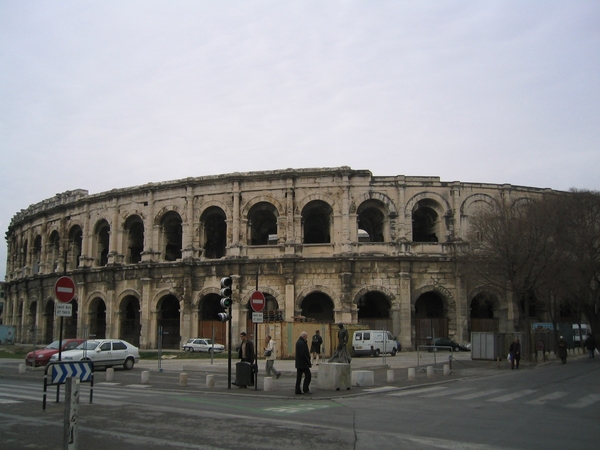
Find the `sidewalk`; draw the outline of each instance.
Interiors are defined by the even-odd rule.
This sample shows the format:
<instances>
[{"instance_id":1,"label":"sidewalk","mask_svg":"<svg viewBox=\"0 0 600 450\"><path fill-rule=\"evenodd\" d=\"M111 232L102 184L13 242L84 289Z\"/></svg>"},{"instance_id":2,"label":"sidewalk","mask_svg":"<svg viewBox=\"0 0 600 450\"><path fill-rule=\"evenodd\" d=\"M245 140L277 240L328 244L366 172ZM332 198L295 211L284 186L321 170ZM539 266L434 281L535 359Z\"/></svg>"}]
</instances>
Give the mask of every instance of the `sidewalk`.
<instances>
[{"instance_id":1,"label":"sidewalk","mask_svg":"<svg viewBox=\"0 0 600 450\"><path fill-rule=\"evenodd\" d=\"M389 356L374 358L370 357L352 358L351 371L362 370L374 371L374 386L353 386L348 390L338 391L318 389L318 378L319 366L313 364L312 371L311 395L295 395L296 372L293 360L275 360L275 368L283 374L279 379L272 378L265 384L265 360L259 360L258 381L255 386L243 388L233 385L228 389L228 360L216 359L211 365L210 360L189 360L169 359L161 361L161 371L158 367L158 361L144 360L135 367L149 372L149 384L158 389L185 391L197 391L241 395L262 396L308 400L327 399L360 395L379 391L408 389L425 385L446 383L471 377L491 376L511 369L506 361L473 361L469 352L454 353L452 360L452 368L449 375L443 375L443 365L450 365L448 353L434 354L430 353L402 352L393 357ZM408 368L415 368L415 380L408 380ZM180 377L183 372L187 378L187 386L179 386ZM523 363L521 371L536 367L535 363ZM235 358L232 362L232 381L235 381L235 364L239 361ZM435 370L432 378L427 376L427 366L433 366ZM207 387L207 376L212 376L214 387ZM270 385L270 390L265 390L265 385ZM393 381L389 381L389 375L393 375Z\"/></svg>"},{"instance_id":2,"label":"sidewalk","mask_svg":"<svg viewBox=\"0 0 600 450\"><path fill-rule=\"evenodd\" d=\"M364 370L373 371L374 379L374 386L353 386L348 390L335 391L318 389L319 366L315 365L311 368L312 380L310 387L311 395L295 395L296 372L293 360L275 360L275 369L283 373L279 379L272 379L265 383L265 363L264 359L258 361L258 381L255 386L243 388L233 385L229 388L227 359L217 358L211 363L210 359L164 359L160 361L160 369L158 360L141 360L131 372L116 367L111 385L129 386L137 388L166 391L181 394L199 393L210 394L252 396L263 396L271 398L284 398L302 400L320 400L362 395L379 391L397 390L451 382L474 377L491 376L509 371L510 367L507 361L472 360L469 352L453 353L450 374L444 376L443 365L450 366L449 353L400 352L397 356L352 358L351 371ZM27 368L24 374L18 374L19 364L24 361L15 360L0 360L0 378L10 378L39 379L42 384L45 368ZM106 371L100 370L94 373L94 386L101 386L107 382ZM522 362L520 371L537 367L536 362ZM415 372L415 380L408 380L408 368L413 368ZM231 381L235 381L235 359L231 363L232 368ZM427 366L435 367L433 376L427 377ZM207 379L212 379L214 385L207 384Z\"/></svg>"}]
</instances>

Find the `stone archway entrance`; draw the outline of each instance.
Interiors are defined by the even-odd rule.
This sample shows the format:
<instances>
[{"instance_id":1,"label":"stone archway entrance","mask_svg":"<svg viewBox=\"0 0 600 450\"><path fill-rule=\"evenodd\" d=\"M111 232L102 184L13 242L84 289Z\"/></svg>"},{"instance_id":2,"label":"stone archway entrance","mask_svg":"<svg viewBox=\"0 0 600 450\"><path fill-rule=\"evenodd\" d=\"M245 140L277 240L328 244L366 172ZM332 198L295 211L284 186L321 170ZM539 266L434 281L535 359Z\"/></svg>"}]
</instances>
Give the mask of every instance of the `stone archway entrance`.
<instances>
[{"instance_id":1,"label":"stone archway entrance","mask_svg":"<svg viewBox=\"0 0 600 450\"><path fill-rule=\"evenodd\" d=\"M374 330L392 330L392 320L390 316L390 309L391 307L389 299L383 293L376 291L369 291L360 297L357 303L358 311L358 324L367 325Z\"/></svg>"},{"instance_id":2,"label":"stone archway entrance","mask_svg":"<svg viewBox=\"0 0 600 450\"><path fill-rule=\"evenodd\" d=\"M427 345L432 337L448 337L448 319L446 315L443 299L437 293L433 292L427 292L419 296L415 303L415 345Z\"/></svg>"},{"instance_id":3,"label":"stone archway entrance","mask_svg":"<svg viewBox=\"0 0 600 450\"><path fill-rule=\"evenodd\" d=\"M301 305L302 309L301 315L307 318L311 318L318 322L333 323L335 319L334 316L334 304L330 297L326 294L321 292L313 292L305 297Z\"/></svg>"},{"instance_id":4,"label":"stone archway entrance","mask_svg":"<svg viewBox=\"0 0 600 450\"><path fill-rule=\"evenodd\" d=\"M141 330L140 315L140 307L139 300L133 296L127 296L121 301L120 316L121 317L119 334L120 338L138 347L140 344L140 334Z\"/></svg>"},{"instance_id":5,"label":"stone archway entrance","mask_svg":"<svg viewBox=\"0 0 600 450\"><path fill-rule=\"evenodd\" d=\"M179 349L181 346L179 301L174 295L168 295L161 298L159 302L158 323L158 327L162 327L163 334L162 339L162 347L166 349Z\"/></svg>"},{"instance_id":6,"label":"stone archway entrance","mask_svg":"<svg viewBox=\"0 0 600 450\"><path fill-rule=\"evenodd\" d=\"M89 309L89 339L102 339L106 338L106 304L101 298L97 297L92 300Z\"/></svg>"}]
</instances>

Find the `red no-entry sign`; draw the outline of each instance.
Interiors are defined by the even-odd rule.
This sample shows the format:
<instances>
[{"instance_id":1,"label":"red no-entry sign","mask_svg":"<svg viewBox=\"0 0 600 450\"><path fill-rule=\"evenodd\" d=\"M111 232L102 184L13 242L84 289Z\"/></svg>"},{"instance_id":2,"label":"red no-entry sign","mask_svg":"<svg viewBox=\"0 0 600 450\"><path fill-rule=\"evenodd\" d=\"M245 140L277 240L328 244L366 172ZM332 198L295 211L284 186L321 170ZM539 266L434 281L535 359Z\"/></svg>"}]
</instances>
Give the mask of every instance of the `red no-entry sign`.
<instances>
[{"instance_id":1,"label":"red no-entry sign","mask_svg":"<svg viewBox=\"0 0 600 450\"><path fill-rule=\"evenodd\" d=\"M265 304L265 297L262 292L258 291L254 291L251 297L250 303L252 308L254 312L259 312L263 311Z\"/></svg>"},{"instance_id":2,"label":"red no-entry sign","mask_svg":"<svg viewBox=\"0 0 600 450\"><path fill-rule=\"evenodd\" d=\"M70 277L66 276L62 276L56 281L54 291L57 300L63 303L67 303L71 301L74 297L75 293L75 283Z\"/></svg>"}]
</instances>

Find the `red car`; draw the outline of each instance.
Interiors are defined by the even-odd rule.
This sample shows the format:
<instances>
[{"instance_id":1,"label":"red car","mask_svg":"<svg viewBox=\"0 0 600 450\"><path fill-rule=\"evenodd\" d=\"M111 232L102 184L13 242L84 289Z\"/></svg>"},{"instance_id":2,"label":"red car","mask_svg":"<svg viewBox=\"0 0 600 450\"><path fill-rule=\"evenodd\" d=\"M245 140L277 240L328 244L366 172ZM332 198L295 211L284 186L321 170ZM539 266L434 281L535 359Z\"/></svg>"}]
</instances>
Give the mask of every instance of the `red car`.
<instances>
[{"instance_id":1,"label":"red car","mask_svg":"<svg viewBox=\"0 0 600 450\"><path fill-rule=\"evenodd\" d=\"M59 340L53 342L43 349L37 350L35 352L31 352L27 354L25 359L26 365L37 367L38 366L45 366L53 355L59 353ZM85 342L85 339L62 339L62 351L74 349L84 342Z\"/></svg>"}]
</instances>

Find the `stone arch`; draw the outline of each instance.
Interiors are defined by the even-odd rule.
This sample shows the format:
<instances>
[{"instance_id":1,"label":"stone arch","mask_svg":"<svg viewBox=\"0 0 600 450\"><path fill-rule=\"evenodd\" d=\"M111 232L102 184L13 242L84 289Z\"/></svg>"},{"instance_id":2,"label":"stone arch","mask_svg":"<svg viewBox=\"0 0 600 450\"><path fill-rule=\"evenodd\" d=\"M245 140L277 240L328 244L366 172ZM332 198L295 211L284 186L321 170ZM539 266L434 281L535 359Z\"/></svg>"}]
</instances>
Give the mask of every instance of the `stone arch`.
<instances>
[{"instance_id":1,"label":"stone arch","mask_svg":"<svg viewBox=\"0 0 600 450\"><path fill-rule=\"evenodd\" d=\"M247 218L247 216L252 207L259 203L263 203L263 202L272 204L275 208L278 216L285 216L285 209L281 203L275 197L268 195L262 194L254 197L248 200L241 208L241 218Z\"/></svg>"},{"instance_id":2,"label":"stone arch","mask_svg":"<svg viewBox=\"0 0 600 450\"><path fill-rule=\"evenodd\" d=\"M156 214L153 220L153 225L158 226L162 225L163 219L164 221L164 216L172 212L176 213L181 217L182 221L185 221L185 214L181 207L177 205L166 206L161 208Z\"/></svg>"},{"instance_id":3,"label":"stone arch","mask_svg":"<svg viewBox=\"0 0 600 450\"><path fill-rule=\"evenodd\" d=\"M127 290L120 294L117 302L118 308L117 314L118 318L117 325L119 338L124 340L138 347L140 346L141 324L141 303L139 294L134 290Z\"/></svg>"},{"instance_id":4,"label":"stone arch","mask_svg":"<svg viewBox=\"0 0 600 450\"><path fill-rule=\"evenodd\" d=\"M303 210L307 205L313 201L319 200L327 204L331 207L333 215L340 215L341 211L339 210L339 206L335 199L329 195L321 193L313 193L306 196L297 202L295 211L295 215L301 215Z\"/></svg>"},{"instance_id":5,"label":"stone arch","mask_svg":"<svg viewBox=\"0 0 600 450\"><path fill-rule=\"evenodd\" d=\"M423 192L414 196L408 201L406 210L410 215L412 223L412 242L444 242L452 230L452 211L449 204L444 197L436 193L430 192Z\"/></svg>"},{"instance_id":6,"label":"stone arch","mask_svg":"<svg viewBox=\"0 0 600 450\"><path fill-rule=\"evenodd\" d=\"M203 257L211 259L217 259L226 255L226 251L228 240L228 235L231 228L228 224L232 221L228 219L227 213L220 205L212 205L207 208L204 208L199 219L199 227L198 231L200 243L203 253Z\"/></svg>"},{"instance_id":7,"label":"stone arch","mask_svg":"<svg viewBox=\"0 0 600 450\"><path fill-rule=\"evenodd\" d=\"M456 302L451 293L443 286L436 284L422 286L411 293L411 313L413 320L415 336L416 345L427 345L431 337L452 337L456 327Z\"/></svg>"},{"instance_id":8,"label":"stone arch","mask_svg":"<svg viewBox=\"0 0 600 450\"><path fill-rule=\"evenodd\" d=\"M79 258L81 257L83 248L83 229L81 225L77 223L73 223L69 228L68 237L68 247L69 253L67 257L68 261L67 262L69 269L73 270L79 267Z\"/></svg>"},{"instance_id":9,"label":"stone arch","mask_svg":"<svg viewBox=\"0 0 600 450\"><path fill-rule=\"evenodd\" d=\"M304 206L301 213L302 218L301 223L302 231L301 229L302 242L305 244L324 244L331 243L334 232L334 216L333 209L330 204L322 200L315 199Z\"/></svg>"},{"instance_id":10,"label":"stone arch","mask_svg":"<svg viewBox=\"0 0 600 450\"><path fill-rule=\"evenodd\" d=\"M358 242L388 242L391 240L390 235L390 225L389 214L386 205L379 200L375 199L368 199L361 203L357 209L356 223L358 236Z\"/></svg>"},{"instance_id":11,"label":"stone arch","mask_svg":"<svg viewBox=\"0 0 600 450\"><path fill-rule=\"evenodd\" d=\"M381 329L392 330L392 309L394 301L394 296L386 289L379 286L366 286L359 290L354 297L353 304L356 305L357 313L358 323L368 325L372 329Z\"/></svg>"},{"instance_id":12,"label":"stone arch","mask_svg":"<svg viewBox=\"0 0 600 450\"><path fill-rule=\"evenodd\" d=\"M329 322L333 323L335 320L335 314L336 310L341 310L341 306L339 300L331 290L323 286L316 286L306 289L303 293L299 295L296 301L296 310L300 315L323 322Z\"/></svg>"},{"instance_id":13,"label":"stone arch","mask_svg":"<svg viewBox=\"0 0 600 450\"><path fill-rule=\"evenodd\" d=\"M356 214L357 211L360 205L365 202L371 200L376 200L381 202L386 207L388 215L391 217L394 217L398 215L398 211L396 206L394 202L386 194L378 192L369 191L359 196L354 198L351 202L349 209L349 214Z\"/></svg>"},{"instance_id":14,"label":"stone arch","mask_svg":"<svg viewBox=\"0 0 600 450\"><path fill-rule=\"evenodd\" d=\"M141 262L142 254L144 250L145 230L145 223L143 217L137 213L133 213L123 217L122 224L124 235L122 252L125 256L125 262L128 264L135 264Z\"/></svg>"},{"instance_id":15,"label":"stone arch","mask_svg":"<svg viewBox=\"0 0 600 450\"><path fill-rule=\"evenodd\" d=\"M247 241L249 245L267 245L273 243L277 243L278 239L278 225L280 213L275 204L265 201L260 201L255 203L248 211L246 216L247 226Z\"/></svg>"},{"instance_id":16,"label":"stone arch","mask_svg":"<svg viewBox=\"0 0 600 450\"><path fill-rule=\"evenodd\" d=\"M106 338L107 320L107 305L105 299L101 296L95 296L88 302L87 315L88 313L89 335L89 339L102 339Z\"/></svg>"},{"instance_id":17,"label":"stone arch","mask_svg":"<svg viewBox=\"0 0 600 450\"><path fill-rule=\"evenodd\" d=\"M166 261L176 261L182 258L183 236L183 224L184 220L178 209L171 209L161 214L159 224L160 228L159 239L159 247L163 253L163 259Z\"/></svg>"},{"instance_id":18,"label":"stone arch","mask_svg":"<svg viewBox=\"0 0 600 450\"><path fill-rule=\"evenodd\" d=\"M48 343L54 341L54 326L55 302L51 297L45 300L43 312L44 342Z\"/></svg>"},{"instance_id":19,"label":"stone arch","mask_svg":"<svg viewBox=\"0 0 600 450\"><path fill-rule=\"evenodd\" d=\"M498 204L498 201L490 195L478 193L479 194L473 194L469 196L461 203L460 210L461 217L463 216L467 216L473 212L474 208L477 203L484 203L487 205L491 205Z\"/></svg>"},{"instance_id":20,"label":"stone arch","mask_svg":"<svg viewBox=\"0 0 600 450\"><path fill-rule=\"evenodd\" d=\"M93 253L95 262L97 266L106 266L108 262L108 255L110 248L110 234L112 229L108 220L103 217L95 222L93 229Z\"/></svg>"},{"instance_id":21,"label":"stone arch","mask_svg":"<svg viewBox=\"0 0 600 450\"><path fill-rule=\"evenodd\" d=\"M157 329L162 329L162 344L163 348L175 349L179 349L181 345L181 337L180 333L181 325L181 299L172 292L168 292L158 298L156 305L156 311Z\"/></svg>"}]
</instances>

